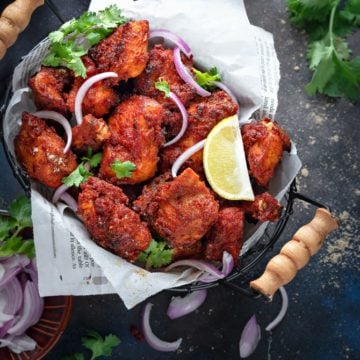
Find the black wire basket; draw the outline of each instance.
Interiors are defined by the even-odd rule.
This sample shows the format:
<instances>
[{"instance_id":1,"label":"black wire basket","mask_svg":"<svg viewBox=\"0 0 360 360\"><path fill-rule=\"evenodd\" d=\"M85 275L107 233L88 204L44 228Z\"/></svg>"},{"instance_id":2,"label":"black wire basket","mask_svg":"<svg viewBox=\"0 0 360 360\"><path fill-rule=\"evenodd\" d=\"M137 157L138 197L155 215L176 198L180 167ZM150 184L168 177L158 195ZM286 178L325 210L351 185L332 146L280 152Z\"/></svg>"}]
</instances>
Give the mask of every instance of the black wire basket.
<instances>
[{"instance_id":1,"label":"black wire basket","mask_svg":"<svg viewBox=\"0 0 360 360\"><path fill-rule=\"evenodd\" d=\"M240 258L240 260L233 270L226 278L209 283L195 283L176 288L168 289L174 292L189 292L202 289L206 289L222 285L227 286L249 297L259 297L261 295L246 285L240 285L236 282L243 280L246 276L255 266L259 264L264 257L274 246L279 239L285 228L289 219L293 214L294 199L300 199L319 208L330 209L324 205L298 192L296 186L296 178L291 184L287 193L282 200L283 209L280 219L274 224L269 224L264 234L260 240L243 255ZM12 96L12 92L11 79L9 79L7 86L3 104L0 110L0 130L1 140L4 150L4 152L11 167L14 175L28 196L30 196L30 183L28 175L20 168L9 150L4 137L3 125L6 109ZM51 1L45 1L48 7L61 22L65 22Z\"/></svg>"}]
</instances>

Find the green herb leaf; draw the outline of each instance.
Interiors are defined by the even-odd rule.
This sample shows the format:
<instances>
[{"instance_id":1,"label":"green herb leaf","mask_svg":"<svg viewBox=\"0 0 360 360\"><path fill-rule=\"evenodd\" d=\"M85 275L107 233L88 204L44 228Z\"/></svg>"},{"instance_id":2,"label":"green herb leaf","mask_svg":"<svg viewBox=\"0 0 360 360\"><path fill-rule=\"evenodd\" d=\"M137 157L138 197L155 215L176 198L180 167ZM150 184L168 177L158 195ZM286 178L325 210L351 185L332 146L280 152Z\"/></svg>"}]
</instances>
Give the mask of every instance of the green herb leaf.
<instances>
[{"instance_id":1,"label":"green herb leaf","mask_svg":"<svg viewBox=\"0 0 360 360\"><path fill-rule=\"evenodd\" d=\"M215 87L215 86L212 81L221 81L221 76L218 72L217 68L216 67L212 67L209 71L210 72L202 72L194 68L193 69L193 70L195 74L197 83L202 87L206 89L211 89Z\"/></svg>"},{"instance_id":2,"label":"green herb leaf","mask_svg":"<svg viewBox=\"0 0 360 360\"><path fill-rule=\"evenodd\" d=\"M4 242L0 247L0 256L12 256L18 254L22 254L27 256L32 259L35 255L34 243L33 240L23 240L23 238L19 236L14 236L16 237L11 237Z\"/></svg>"},{"instance_id":3,"label":"green herb leaf","mask_svg":"<svg viewBox=\"0 0 360 360\"><path fill-rule=\"evenodd\" d=\"M83 346L90 350L92 354L91 360L93 360L101 356L111 356L113 348L120 344L120 340L116 335L110 334L104 338L100 334L95 331L88 331L87 336L82 338L82 342Z\"/></svg>"},{"instance_id":4,"label":"green herb leaf","mask_svg":"<svg viewBox=\"0 0 360 360\"><path fill-rule=\"evenodd\" d=\"M81 57L87 53L89 48L97 43L112 33L115 28L126 22L126 18L121 15L121 11L116 5L112 5L96 13L86 12L77 19L73 19L65 23L57 30L49 34L49 38L51 42L49 49L49 53L42 63L47 66L56 67L61 65L65 66L74 71L75 76L79 76L86 77L86 68L82 61Z\"/></svg>"},{"instance_id":5,"label":"green herb leaf","mask_svg":"<svg viewBox=\"0 0 360 360\"><path fill-rule=\"evenodd\" d=\"M12 202L9 208L9 214L10 214L12 218L16 219L17 222L19 227L23 228L30 227L32 226L31 213L31 209L30 200L25 196L20 196Z\"/></svg>"},{"instance_id":6,"label":"green herb leaf","mask_svg":"<svg viewBox=\"0 0 360 360\"><path fill-rule=\"evenodd\" d=\"M17 225L17 221L14 219L10 217L6 216L0 216L0 241L3 241L6 237L10 236L10 231L16 227Z\"/></svg>"},{"instance_id":7,"label":"green herb leaf","mask_svg":"<svg viewBox=\"0 0 360 360\"><path fill-rule=\"evenodd\" d=\"M168 82L162 79L158 79L160 80L155 83L155 88L158 90L163 92L164 94L164 98L168 98L170 95L170 88Z\"/></svg>"},{"instance_id":8,"label":"green herb leaf","mask_svg":"<svg viewBox=\"0 0 360 360\"><path fill-rule=\"evenodd\" d=\"M118 159L117 158L111 166L111 168L115 173L118 179L122 179L122 178L126 177L130 178L135 170L136 166L133 162L129 161L122 162Z\"/></svg>"},{"instance_id":9,"label":"green herb leaf","mask_svg":"<svg viewBox=\"0 0 360 360\"><path fill-rule=\"evenodd\" d=\"M88 161L90 165L91 168L95 168L99 166L102 160L102 152L99 152L93 155L92 156L92 152L88 152L87 156L82 157L82 161Z\"/></svg>"},{"instance_id":10,"label":"green herb leaf","mask_svg":"<svg viewBox=\"0 0 360 360\"><path fill-rule=\"evenodd\" d=\"M85 359L83 354L81 353L73 353L75 354L68 355L62 358L62 360L83 360Z\"/></svg>"},{"instance_id":11,"label":"green herb leaf","mask_svg":"<svg viewBox=\"0 0 360 360\"><path fill-rule=\"evenodd\" d=\"M69 175L68 176L63 178L62 181L64 184L70 187L72 186L79 187L81 183L86 181L92 174L90 171L86 170L85 165L84 167L84 162L81 162L75 170Z\"/></svg>"},{"instance_id":12,"label":"green herb leaf","mask_svg":"<svg viewBox=\"0 0 360 360\"><path fill-rule=\"evenodd\" d=\"M152 239L152 240L149 246L146 250L141 252L137 259L138 262L144 263L147 269L154 268L159 268L164 266L168 264L172 261L173 250L168 247L168 246L165 240L159 241Z\"/></svg>"}]
</instances>

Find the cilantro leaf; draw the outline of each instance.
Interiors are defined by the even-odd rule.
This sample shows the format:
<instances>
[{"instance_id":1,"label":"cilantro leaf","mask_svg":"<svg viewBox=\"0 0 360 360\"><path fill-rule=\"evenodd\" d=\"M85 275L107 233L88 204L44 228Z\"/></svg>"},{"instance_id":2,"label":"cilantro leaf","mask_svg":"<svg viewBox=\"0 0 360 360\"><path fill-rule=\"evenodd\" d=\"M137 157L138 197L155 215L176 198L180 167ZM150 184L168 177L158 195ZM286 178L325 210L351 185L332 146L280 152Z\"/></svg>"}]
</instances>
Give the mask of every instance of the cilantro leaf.
<instances>
[{"instance_id":1,"label":"cilantro leaf","mask_svg":"<svg viewBox=\"0 0 360 360\"><path fill-rule=\"evenodd\" d=\"M62 358L62 360L84 360L84 355L81 353L73 353L75 354L68 355Z\"/></svg>"},{"instance_id":2,"label":"cilantro leaf","mask_svg":"<svg viewBox=\"0 0 360 360\"><path fill-rule=\"evenodd\" d=\"M147 269L154 268L159 268L168 264L172 261L173 250L168 247L166 241L162 240L155 240L153 238L149 246L146 250L141 252L137 259L139 262L144 263Z\"/></svg>"},{"instance_id":3,"label":"cilantro leaf","mask_svg":"<svg viewBox=\"0 0 360 360\"><path fill-rule=\"evenodd\" d=\"M27 256L31 258L35 257L35 251L34 244L33 240L23 240L23 238L19 236L15 236L17 237L11 237L1 244L0 249L0 256L12 256L18 254L22 254Z\"/></svg>"},{"instance_id":4,"label":"cilantro leaf","mask_svg":"<svg viewBox=\"0 0 360 360\"><path fill-rule=\"evenodd\" d=\"M202 87L206 89L211 89L216 86L213 83L213 81L221 81L221 76L218 72L217 68L216 67L212 67L209 71L210 72L202 72L194 68L193 69L193 70L195 74L197 83Z\"/></svg>"},{"instance_id":5,"label":"cilantro leaf","mask_svg":"<svg viewBox=\"0 0 360 360\"><path fill-rule=\"evenodd\" d=\"M113 348L120 344L120 340L116 335L110 334L103 338L100 334L95 331L88 331L87 336L82 338L82 342L83 346L90 350L92 354L91 360L93 360L101 356L108 356L112 355Z\"/></svg>"},{"instance_id":6,"label":"cilantro leaf","mask_svg":"<svg viewBox=\"0 0 360 360\"><path fill-rule=\"evenodd\" d=\"M30 227L32 226L31 213L31 209L30 200L25 196L20 196L11 203L9 209L9 213L12 218L16 219L18 226L23 228Z\"/></svg>"},{"instance_id":7,"label":"cilantro leaf","mask_svg":"<svg viewBox=\"0 0 360 360\"><path fill-rule=\"evenodd\" d=\"M102 152L99 152L93 155L91 151L89 151L87 155L87 156L82 157L82 161L88 161L90 165L91 168L95 168L100 165L100 164L102 160Z\"/></svg>"},{"instance_id":8,"label":"cilantro leaf","mask_svg":"<svg viewBox=\"0 0 360 360\"><path fill-rule=\"evenodd\" d=\"M112 33L115 28L126 22L126 18L121 15L121 11L116 5L112 5L97 13L91 12L86 12L77 19L73 19L65 23L57 30L49 34L49 39L51 43L49 49L49 53L43 61L43 65L54 67L65 66L74 71L75 76L79 76L86 77L86 69L81 57L87 53L90 47L94 45Z\"/></svg>"},{"instance_id":9,"label":"cilantro leaf","mask_svg":"<svg viewBox=\"0 0 360 360\"><path fill-rule=\"evenodd\" d=\"M90 171L85 168L84 162L81 162L75 170L66 177L63 178L62 181L64 184L70 187L73 186L79 187L81 183L86 181L92 174Z\"/></svg>"},{"instance_id":10,"label":"cilantro leaf","mask_svg":"<svg viewBox=\"0 0 360 360\"><path fill-rule=\"evenodd\" d=\"M164 93L164 98L166 98L170 97L170 88L168 82L162 79L159 79L155 84L155 88L160 91Z\"/></svg>"},{"instance_id":11,"label":"cilantro leaf","mask_svg":"<svg viewBox=\"0 0 360 360\"><path fill-rule=\"evenodd\" d=\"M6 216L0 216L0 241L3 241L6 237L10 236L10 231L16 227L17 223L17 221L13 218Z\"/></svg>"},{"instance_id":12,"label":"cilantro leaf","mask_svg":"<svg viewBox=\"0 0 360 360\"><path fill-rule=\"evenodd\" d=\"M129 161L122 162L118 159L117 158L111 166L111 168L115 173L118 179L122 179L122 178L126 177L130 178L135 170L136 166L133 162Z\"/></svg>"}]
</instances>

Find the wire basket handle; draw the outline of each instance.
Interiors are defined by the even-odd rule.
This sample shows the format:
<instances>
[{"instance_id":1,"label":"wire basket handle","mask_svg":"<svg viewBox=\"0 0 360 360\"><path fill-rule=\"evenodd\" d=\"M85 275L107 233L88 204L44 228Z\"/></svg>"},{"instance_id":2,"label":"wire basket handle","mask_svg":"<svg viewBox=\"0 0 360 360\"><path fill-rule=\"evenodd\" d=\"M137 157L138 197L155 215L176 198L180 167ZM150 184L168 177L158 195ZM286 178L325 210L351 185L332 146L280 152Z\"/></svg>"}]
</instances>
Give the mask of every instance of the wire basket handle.
<instances>
[{"instance_id":1,"label":"wire basket handle","mask_svg":"<svg viewBox=\"0 0 360 360\"><path fill-rule=\"evenodd\" d=\"M268 263L263 274L258 278L250 282L250 287L260 293L271 299L277 290L282 286L293 280L299 270L305 266L313 255L319 251L329 233L338 228L338 222L327 209L322 208L318 208L313 219L308 224L304 225L294 234L292 239L285 244L281 249L279 254L272 258Z\"/></svg>"},{"instance_id":2,"label":"wire basket handle","mask_svg":"<svg viewBox=\"0 0 360 360\"><path fill-rule=\"evenodd\" d=\"M4 57L6 52L8 48L14 44L19 34L26 28L30 21L32 14L36 8L44 4L44 0L16 0L13 2L4 9L0 17L0 60Z\"/></svg>"}]
</instances>

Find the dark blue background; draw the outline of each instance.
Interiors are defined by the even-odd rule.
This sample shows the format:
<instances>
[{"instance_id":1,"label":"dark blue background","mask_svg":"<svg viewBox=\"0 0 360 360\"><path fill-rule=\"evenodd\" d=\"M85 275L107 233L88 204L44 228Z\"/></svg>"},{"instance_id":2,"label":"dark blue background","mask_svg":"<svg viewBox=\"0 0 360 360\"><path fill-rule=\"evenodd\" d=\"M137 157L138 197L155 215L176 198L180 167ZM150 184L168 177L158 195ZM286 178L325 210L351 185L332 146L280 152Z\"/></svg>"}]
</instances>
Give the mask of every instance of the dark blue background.
<instances>
[{"instance_id":1,"label":"dark blue background","mask_svg":"<svg viewBox=\"0 0 360 360\"><path fill-rule=\"evenodd\" d=\"M273 33L281 65L281 78L277 120L288 132L296 144L304 166L298 178L298 187L301 192L330 206L341 220L341 228L329 237L323 248L287 287L290 300L289 311L281 325L273 332L272 359L332 360L345 359L360 359L359 322L359 275L360 261L359 222L359 135L360 107L343 100L331 100L323 96L309 97L304 93L304 85L312 77L306 63L306 35L289 25L284 0L245 0L250 21ZM119 336L123 342L114 350L113 359L207 359L239 359L238 344L241 332L248 318L255 312L262 329L275 317L280 307L280 299L276 296L271 304L260 300L252 300L226 288L220 286L210 290L206 303L195 313L174 321L168 319L165 313L172 294L166 291L150 299L155 304L151 321L156 334L167 341L183 337L182 345L178 353L160 353L149 348L145 342L137 342L130 332L131 325L140 326L141 305L128 312L117 296L76 297L69 326L58 343L45 359L60 359L65 354L83 351L81 340L87 329L94 329L103 334L113 333ZM6 80L21 57L52 30L58 27L60 23L45 5L36 11L27 30L22 33L17 42L0 62L0 96L4 94ZM294 214L273 252L249 275L249 279L254 278L262 272L267 261L296 230L300 226L310 220L314 211L313 207L299 201L295 205ZM13 176L1 148L0 153L0 207L5 207L14 197L22 192ZM54 0L65 20L78 15L88 7L87 0ZM267 359L267 335L263 332L263 337L256 352L250 359ZM355 54L359 55L360 37L358 33L350 39ZM11 1L1 1L0 11Z\"/></svg>"}]
</instances>

